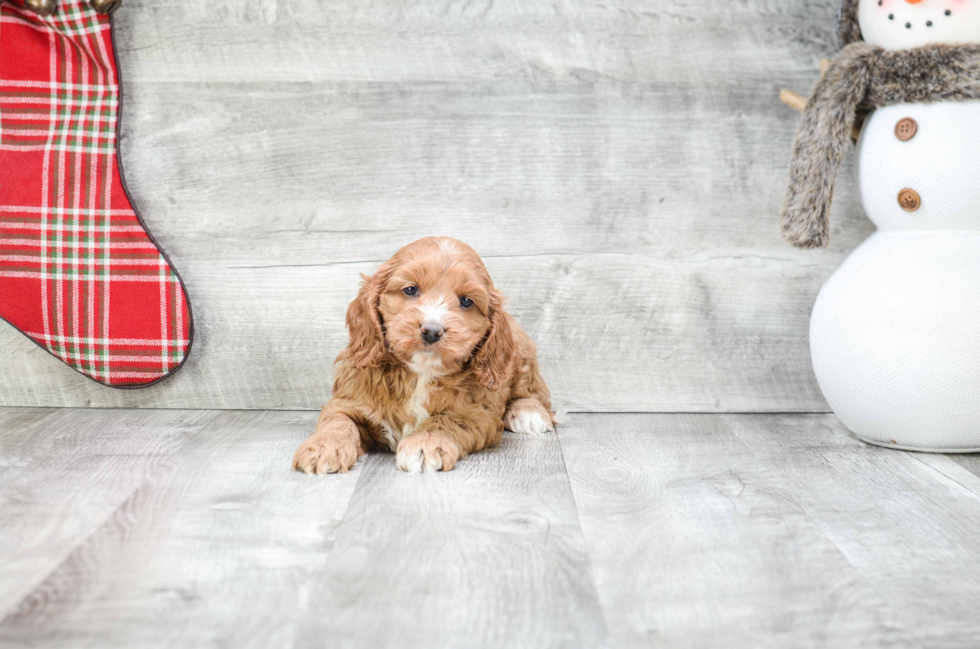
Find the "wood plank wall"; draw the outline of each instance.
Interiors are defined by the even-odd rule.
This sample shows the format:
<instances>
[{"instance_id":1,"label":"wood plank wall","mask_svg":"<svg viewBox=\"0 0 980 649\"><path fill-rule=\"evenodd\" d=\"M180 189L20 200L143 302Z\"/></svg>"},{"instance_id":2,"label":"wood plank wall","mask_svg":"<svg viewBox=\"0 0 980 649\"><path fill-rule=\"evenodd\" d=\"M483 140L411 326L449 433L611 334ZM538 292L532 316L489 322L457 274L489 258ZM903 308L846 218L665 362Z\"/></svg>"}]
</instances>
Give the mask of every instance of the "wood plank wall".
<instances>
[{"instance_id":1,"label":"wood plank wall","mask_svg":"<svg viewBox=\"0 0 980 649\"><path fill-rule=\"evenodd\" d=\"M837 198L833 246L823 251L798 252L780 239L777 224L797 115L776 101L781 86L809 92L821 58L835 51L834 0L750 0L127 0L115 24L125 95L121 148L130 188L151 230L171 256L189 287L197 325L195 349L184 369L168 382L141 392L105 389L74 373L6 325L0 327L0 405L300 409L319 407L329 396L332 359L347 341L342 318L362 272L369 272L404 243L429 234L455 235L478 248L515 314L538 343L557 406L594 411L821 411L827 409L811 371L807 343L808 314L819 288L845 255L872 231L858 203L850 167L844 171Z\"/></svg>"}]
</instances>

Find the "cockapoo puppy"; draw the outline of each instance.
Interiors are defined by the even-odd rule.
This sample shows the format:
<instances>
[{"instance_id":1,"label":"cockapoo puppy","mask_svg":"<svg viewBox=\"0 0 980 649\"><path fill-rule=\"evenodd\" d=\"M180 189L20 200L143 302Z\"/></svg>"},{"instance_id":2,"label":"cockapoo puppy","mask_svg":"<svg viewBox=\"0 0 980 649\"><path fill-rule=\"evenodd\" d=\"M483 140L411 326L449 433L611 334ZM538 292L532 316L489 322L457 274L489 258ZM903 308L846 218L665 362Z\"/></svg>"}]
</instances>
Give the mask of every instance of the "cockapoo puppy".
<instances>
[{"instance_id":1,"label":"cockapoo puppy","mask_svg":"<svg viewBox=\"0 0 980 649\"><path fill-rule=\"evenodd\" d=\"M347 472L363 454L376 448L395 451L397 468L411 473L447 471L468 454L500 442L505 428L518 433L543 433L555 424L550 401L550 392L540 374L534 343L506 311L482 260L471 247L454 239L429 237L403 247L371 277L365 277L359 294L346 311L350 343L336 360L337 368L331 401L322 410L314 434L299 447L293 459L293 468L311 474Z\"/></svg>"}]
</instances>

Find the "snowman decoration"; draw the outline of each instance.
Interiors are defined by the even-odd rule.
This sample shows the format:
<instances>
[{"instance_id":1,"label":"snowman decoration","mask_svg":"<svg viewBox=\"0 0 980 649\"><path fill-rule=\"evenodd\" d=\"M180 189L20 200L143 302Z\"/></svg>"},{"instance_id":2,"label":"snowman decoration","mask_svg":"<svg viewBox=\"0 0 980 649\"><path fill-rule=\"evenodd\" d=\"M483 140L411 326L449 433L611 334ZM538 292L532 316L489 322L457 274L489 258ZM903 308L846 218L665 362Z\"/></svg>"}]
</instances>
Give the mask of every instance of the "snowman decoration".
<instances>
[{"instance_id":1,"label":"snowman decoration","mask_svg":"<svg viewBox=\"0 0 980 649\"><path fill-rule=\"evenodd\" d=\"M863 208L878 230L857 248L821 289L811 317L810 344L815 373L824 396L844 424L865 442L896 448L941 452L980 452L980 173L980 0L844 0L840 13L840 34L845 47L828 65L809 102L795 97L804 114L793 150L790 187L782 221L784 237L801 248L827 245L832 194L838 168L853 138L857 138L858 185ZM793 93L784 93L784 100L793 105Z\"/></svg>"}]
</instances>

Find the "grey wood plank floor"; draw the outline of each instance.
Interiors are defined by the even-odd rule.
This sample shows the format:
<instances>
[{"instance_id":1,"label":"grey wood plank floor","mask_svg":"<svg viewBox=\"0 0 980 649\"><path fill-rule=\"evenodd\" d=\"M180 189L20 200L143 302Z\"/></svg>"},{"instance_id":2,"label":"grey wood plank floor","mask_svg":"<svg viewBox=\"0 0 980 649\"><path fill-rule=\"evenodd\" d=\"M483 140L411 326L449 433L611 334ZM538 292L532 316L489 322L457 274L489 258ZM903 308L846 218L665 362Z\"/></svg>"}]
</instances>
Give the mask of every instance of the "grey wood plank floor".
<instances>
[{"instance_id":1,"label":"grey wood plank floor","mask_svg":"<svg viewBox=\"0 0 980 649\"><path fill-rule=\"evenodd\" d=\"M980 561L974 540L980 535L980 461L975 457L930 456L870 447L858 442L832 415L574 415L554 434L531 437L508 434L501 446L463 460L452 473L412 477L396 471L391 454L369 456L347 475L310 477L288 471L290 455L315 422L315 412L0 409L0 647L930 647L976 647L980 642Z\"/></svg>"}]
</instances>

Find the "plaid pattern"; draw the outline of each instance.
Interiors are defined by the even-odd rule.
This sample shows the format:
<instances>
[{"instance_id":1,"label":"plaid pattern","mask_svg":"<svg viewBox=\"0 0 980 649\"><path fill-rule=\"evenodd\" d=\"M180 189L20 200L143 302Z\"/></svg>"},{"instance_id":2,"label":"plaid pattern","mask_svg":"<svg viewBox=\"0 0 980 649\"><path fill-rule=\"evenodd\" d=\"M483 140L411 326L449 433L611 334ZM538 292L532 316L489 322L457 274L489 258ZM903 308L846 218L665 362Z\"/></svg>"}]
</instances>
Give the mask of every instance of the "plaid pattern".
<instances>
[{"instance_id":1,"label":"plaid pattern","mask_svg":"<svg viewBox=\"0 0 980 649\"><path fill-rule=\"evenodd\" d=\"M0 316L70 366L106 386L133 387L153 383L180 367L190 346L191 322L186 296L179 279L134 212L121 180L116 153L116 128L119 111L119 88L109 18L96 13L80 0L61 0L57 14L46 18L20 8L21 0L0 4Z\"/></svg>"}]
</instances>

